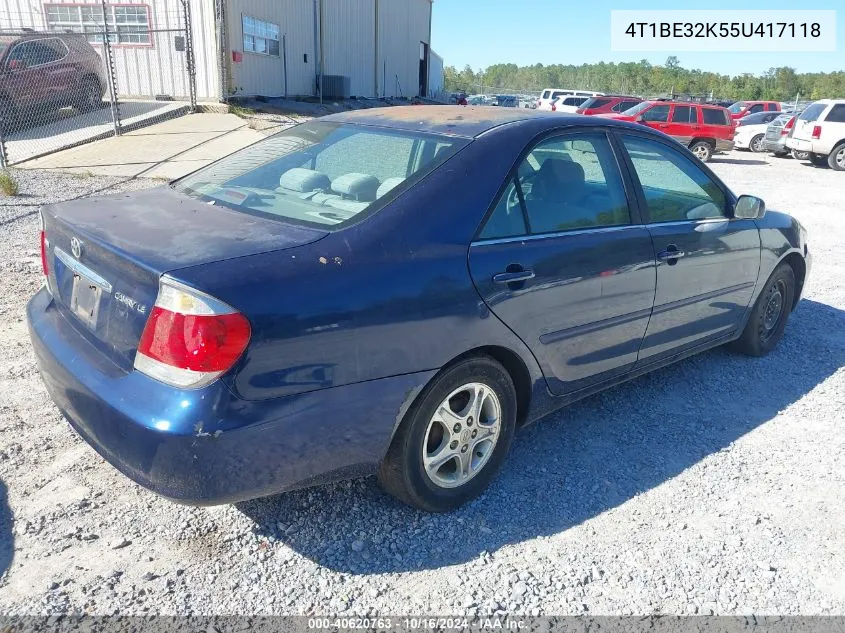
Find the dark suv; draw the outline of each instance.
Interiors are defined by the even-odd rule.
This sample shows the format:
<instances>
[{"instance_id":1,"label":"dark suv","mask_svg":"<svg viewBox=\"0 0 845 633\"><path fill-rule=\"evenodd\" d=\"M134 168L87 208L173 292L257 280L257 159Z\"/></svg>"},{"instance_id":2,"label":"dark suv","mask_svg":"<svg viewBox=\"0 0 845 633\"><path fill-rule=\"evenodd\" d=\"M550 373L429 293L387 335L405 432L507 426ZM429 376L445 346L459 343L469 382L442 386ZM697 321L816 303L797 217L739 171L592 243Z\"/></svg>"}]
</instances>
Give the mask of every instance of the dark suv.
<instances>
[{"instance_id":1,"label":"dark suv","mask_svg":"<svg viewBox=\"0 0 845 633\"><path fill-rule=\"evenodd\" d=\"M36 113L72 106L81 112L93 110L101 106L104 93L107 85L101 58L82 34L66 33L37 33L24 31L15 33L0 32L0 121L4 126L16 121L24 121Z\"/></svg>"}]
</instances>

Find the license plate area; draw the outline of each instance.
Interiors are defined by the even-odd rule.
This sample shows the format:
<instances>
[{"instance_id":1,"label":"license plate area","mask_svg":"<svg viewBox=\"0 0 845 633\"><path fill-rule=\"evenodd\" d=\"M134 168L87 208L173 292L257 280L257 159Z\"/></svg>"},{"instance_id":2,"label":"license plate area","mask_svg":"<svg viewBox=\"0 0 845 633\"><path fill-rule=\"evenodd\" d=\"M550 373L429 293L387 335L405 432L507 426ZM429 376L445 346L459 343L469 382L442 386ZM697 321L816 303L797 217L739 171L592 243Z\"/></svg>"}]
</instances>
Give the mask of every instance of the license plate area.
<instances>
[{"instance_id":1,"label":"license plate area","mask_svg":"<svg viewBox=\"0 0 845 633\"><path fill-rule=\"evenodd\" d=\"M102 289L95 283L83 275L74 271L73 276L71 299L70 306L72 311L85 325L92 329L96 329L101 299Z\"/></svg>"}]
</instances>

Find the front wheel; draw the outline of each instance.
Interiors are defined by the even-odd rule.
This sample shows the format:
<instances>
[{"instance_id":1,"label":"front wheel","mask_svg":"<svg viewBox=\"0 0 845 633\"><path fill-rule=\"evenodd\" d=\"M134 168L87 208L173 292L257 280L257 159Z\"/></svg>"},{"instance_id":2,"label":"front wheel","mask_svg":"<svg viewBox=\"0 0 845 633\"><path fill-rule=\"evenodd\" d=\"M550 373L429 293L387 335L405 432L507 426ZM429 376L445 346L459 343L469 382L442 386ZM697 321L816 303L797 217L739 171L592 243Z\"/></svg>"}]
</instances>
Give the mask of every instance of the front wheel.
<instances>
[{"instance_id":1,"label":"front wheel","mask_svg":"<svg viewBox=\"0 0 845 633\"><path fill-rule=\"evenodd\" d=\"M90 77L84 80L79 88L74 105L79 112L90 112L98 109L102 107L102 91L99 82L96 78Z\"/></svg>"},{"instance_id":2,"label":"front wheel","mask_svg":"<svg viewBox=\"0 0 845 633\"><path fill-rule=\"evenodd\" d=\"M481 494L496 474L505 458L516 426L516 392L511 378L501 364L485 355L460 361L437 375L408 412L399 427L378 473L379 481L385 490L407 504L429 512L445 512L456 508Z\"/></svg>"},{"instance_id":3,"label":"front wheel","mask_svg":"<svg viewBox=\"0 0 845 633\"><path fill-rule=\"evenodd\" d=\"M835 147L828 157L828 166L832 169L838 171L845 171L845 143L842 143Z\"/></svg>"},{"instance_id":4,"label":"front wheel","mask_svg":"<svg viewBox=\"0 0 845 633\"><path fill-rule=\"evenodd\" d=\"M712 156L713 152L713 148L710 143L703 141L698 141L690 146L690 151L703 162L708 162Z\"/></svg>"},{"instance_id":5,"label":"front wheel","mask_svg":"<svg viewBox=\"0 0 845 633\"><path fill-rule=\"evenodd\" d=\"M769 353L782 338L788 317L792 309L795 293L795 278L793 269L788 263L782 263L774 271L756 302L742 335L733 345L736 350L749 356L763 356Z\"/></svg>"},{"instance_id":6,"label":"front wheel","mask_svg":"<svg viewBox=\"0 0 845 633\"><path fill-rule=\"evenodd\" d=\"M750 142L749 147L752 152L759 153L766 151L763 144L764 142L764 134L759 134L754 136Z\"/></svg>"}]
</instances>

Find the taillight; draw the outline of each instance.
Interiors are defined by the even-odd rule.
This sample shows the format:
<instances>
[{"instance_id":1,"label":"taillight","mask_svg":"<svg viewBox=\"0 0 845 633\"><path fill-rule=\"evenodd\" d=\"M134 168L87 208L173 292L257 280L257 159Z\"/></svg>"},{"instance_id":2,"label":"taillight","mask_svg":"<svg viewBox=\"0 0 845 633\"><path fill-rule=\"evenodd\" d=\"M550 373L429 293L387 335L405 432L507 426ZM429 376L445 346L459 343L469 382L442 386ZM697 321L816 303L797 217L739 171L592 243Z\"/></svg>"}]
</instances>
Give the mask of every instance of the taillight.
<instances>
[{"instance_id":1,"label":"taillight","mask_svg":"<svg viewBox=\"0 0 845 633\"><path fill-rule=\"evenodd\" d=\"M44 221L43 214L40 214L40 220L41 224L40 233L40 255L43 275L46 288L50 291L49 278L49 256L48 252L49 246L49 241L46 235L45 225Z\"/></svg>"},{"instance_id":2,"label":"taillight","mask_svg":"<svg viewBox=\"0 0 845 633\"><path fill-rule=\"evenodd\" d=\"M791 130L795 123L796 117L792 116L790 119L782 129L781 131L781 135L784 136L789 134Z\"/></svg>"},{"instance_id":3,"label":"taillight","mask_svg":"<svg viewBox=\"0 0 845 633\"><path fill-rule=\"evenodd\" d=\"M812 134L812 139L820 139L822 131L822 126L817 125L813 127Z\"/></svg>"},{"instance_id":4,"label":"taillight","mask_svg":"<svg viewBox=\"0 0 845 633\"><path fill-rule=\"evenodd\" d=\"M556 106L555 104L551 104L551 111L556 111Z\"/></svg>"},{"instance_id":5,"label":"taillight","mask_svg":"<svg viewBox=\"0 0 845 633\"><path fill-rule=\"evenodd\" d=\"M230 369L245 351L251 335L250 323L243 315L230 306L210 296L165 277L161 281L158 296L140 339L134 365L137 370L157 380L176 387L195 388L205 386Z\"/></svg>"}]
</instances>

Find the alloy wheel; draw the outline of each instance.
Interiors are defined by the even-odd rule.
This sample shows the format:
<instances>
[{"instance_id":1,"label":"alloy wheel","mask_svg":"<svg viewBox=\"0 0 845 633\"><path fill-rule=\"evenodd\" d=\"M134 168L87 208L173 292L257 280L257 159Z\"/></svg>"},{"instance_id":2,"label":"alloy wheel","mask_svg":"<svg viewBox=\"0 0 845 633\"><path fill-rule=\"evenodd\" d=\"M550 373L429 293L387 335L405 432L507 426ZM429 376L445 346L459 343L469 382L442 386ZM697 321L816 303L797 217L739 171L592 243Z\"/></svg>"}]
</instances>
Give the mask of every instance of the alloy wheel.
<instances>
[{"instance_id":1,"label":"alloy wheel","mask_svg":"<svg viewBox=\"0 0 845 633\"><path fill-rule=\"evenodd\" d=\"M837 153L835 157L835 161L838 166L844 170L845 170L845 146L843 146Z\"/></svg>"},{"instance_id":2,"label":"alloy wheel","mask_svg":"<svg viewBox=\"0 0 845 633\"><path fill-rule=\"evenodd\" d=\"M697 145L692 151L695 156L699 159L703 161L707 158L709 154L708 150L705 146L701 145Z\"/></svg>"},{"instance_id":3,"label":"alloy wheel","mask_svg":"<svg viewBox=\"0 0 845 633\"><path fill-rule=\"evenodd\" d=\"M425 433L422 454L424 470L429 479L436 485L443 488L455 488L464 484L478 474L485 466L494 452L501 428L502 408L495 391L483 383L469 383L453 391L440 404L431 418Z\"/></svg>"}]
</instances>

